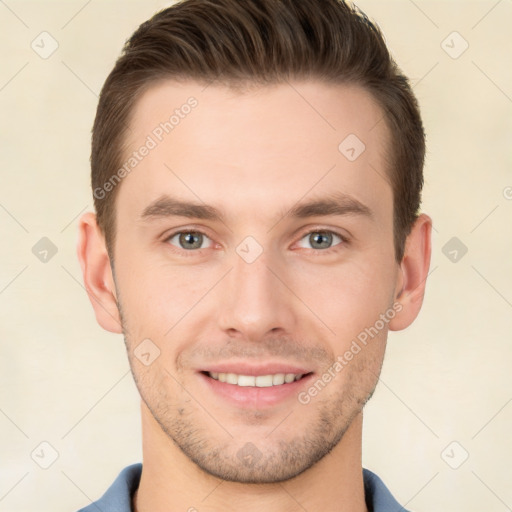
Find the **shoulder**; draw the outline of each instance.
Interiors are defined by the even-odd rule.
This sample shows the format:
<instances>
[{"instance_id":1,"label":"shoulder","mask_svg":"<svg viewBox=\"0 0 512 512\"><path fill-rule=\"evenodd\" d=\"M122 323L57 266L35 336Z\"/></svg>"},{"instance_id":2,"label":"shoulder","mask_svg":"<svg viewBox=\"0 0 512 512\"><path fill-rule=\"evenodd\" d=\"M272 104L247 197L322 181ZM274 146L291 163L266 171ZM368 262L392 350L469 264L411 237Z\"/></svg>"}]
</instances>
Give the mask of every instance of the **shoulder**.
<instances>
[{"instance_id":1,"label":"shoulder","mask_svg":"<svg viewBox=\"0 0 512 512\"><path fill-rule=\"evenodd\" d=\"M391 493L379 476L367 469L363 469L363 476L366 502L369 512L408 512L405 508L401 506Z\"/></svg>"},{"instance_id":2,"label":"shoulder","mask_svg":"<svg viewBox=\"0 0 512 512\"><path fill-rule=\"evenodd\" d=\"M138 463L129 466L123 469L112 484L100 499L81 509L77 512L98 512L99 509L103 512L132 512L131 505L132 496L139 484L142 470L142 464Z\"/></svg>"}]
</instances>

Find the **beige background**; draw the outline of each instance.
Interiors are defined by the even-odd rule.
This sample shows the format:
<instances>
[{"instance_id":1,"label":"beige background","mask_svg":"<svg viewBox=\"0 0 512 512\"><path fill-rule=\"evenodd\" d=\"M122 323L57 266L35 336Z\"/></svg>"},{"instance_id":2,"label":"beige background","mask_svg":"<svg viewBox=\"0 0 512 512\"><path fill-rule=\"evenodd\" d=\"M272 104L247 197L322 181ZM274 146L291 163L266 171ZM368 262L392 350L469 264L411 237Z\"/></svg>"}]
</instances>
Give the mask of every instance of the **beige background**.
<instances>
[{"instance_id":1,"label":"beige background","mask_svg":"<svg viewBox=\"0 0 512 512\"><path fill-rule=\"evenodd\" d=\"M380 385L367 408L364 435L364 465L379 474L401 503L416 511L499 512L512 509L511 461L512 383L512 279L511 260L512 178L511 168L512 102L512 1L362 1L357 4L379 23L399 64L411 78L421 105L428 136L424 210L434 218L433 259L423 312L411 329L391 336ZM138 25L167 2L60 1L30 2L8 0L0 2L1 65L0 70L0 185L1 264L0 269L0 512L73 511L99 497L125 465L141 460L138 396L130 375L122 338L102 331L96 323L82 284L75 252L77 217L92 206L89 177L90 132L100 89L125 40ZM44 264L31 250L42 237L48 237L59 251ZM45 60L30 47L45 37L45 50L52 49L50 36L39 36L45 30L58 42L58 49ZM469 249L453 258L452 236ZM51 463L54 449L59 456L46 470L39 466ZM203 496L190 505L201 511ZM470 46L457 58L466 43Z\"/></svg>"}]
</instances>

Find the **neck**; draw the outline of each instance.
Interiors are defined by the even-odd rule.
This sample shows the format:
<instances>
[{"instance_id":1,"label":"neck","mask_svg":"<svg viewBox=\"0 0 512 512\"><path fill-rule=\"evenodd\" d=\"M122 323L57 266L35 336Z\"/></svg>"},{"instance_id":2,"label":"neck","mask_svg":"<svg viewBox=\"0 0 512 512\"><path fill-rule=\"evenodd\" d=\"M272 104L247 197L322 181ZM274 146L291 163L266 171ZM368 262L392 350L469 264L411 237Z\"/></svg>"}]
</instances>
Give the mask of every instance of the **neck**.
<instances>
[{"instance_id":1,"label":"neck","mask_svg":"<svg viewBox=\"0 0 512 512\"><path fill-rule=\"evenodd\" d=\"M225 481L206 473L187 457L161 429L145 405L142 403L143 469L140 484L133 500L133 512L168 512L172 510L195 512L222 512L243 510L249 512L291 512L300 509L310 512L368 512L365 503L361 459L362 413L356 417L336 447L326 456L306 471L287 481L268 484L247 484Z\"/></svg>"}]
</instances>

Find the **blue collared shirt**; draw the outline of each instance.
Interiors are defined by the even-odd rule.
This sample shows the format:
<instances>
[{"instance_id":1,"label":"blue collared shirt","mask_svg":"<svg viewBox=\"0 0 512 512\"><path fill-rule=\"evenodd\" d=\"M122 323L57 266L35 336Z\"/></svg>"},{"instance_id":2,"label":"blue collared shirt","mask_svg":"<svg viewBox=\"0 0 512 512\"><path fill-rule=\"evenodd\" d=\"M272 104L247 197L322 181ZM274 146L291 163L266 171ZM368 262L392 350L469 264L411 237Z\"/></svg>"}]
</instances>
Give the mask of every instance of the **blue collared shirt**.
<instances>
[{"instance_id":1,"label":"blue collared shirt","mask_svg":"<svg viewBox=\"0 0 512 512\"><path fill-rule=\"evenodd\" d=\"M137 463L123 469L112 485L99 500L79 510L78 512L132 512L131 503L133 494L139 485L142 469L142 463ZM369 512L407 512L395 499L382 481L377 475L366 469L363 469L363 477L364 483L366 504Z\"/></svg>"}]
</instances>

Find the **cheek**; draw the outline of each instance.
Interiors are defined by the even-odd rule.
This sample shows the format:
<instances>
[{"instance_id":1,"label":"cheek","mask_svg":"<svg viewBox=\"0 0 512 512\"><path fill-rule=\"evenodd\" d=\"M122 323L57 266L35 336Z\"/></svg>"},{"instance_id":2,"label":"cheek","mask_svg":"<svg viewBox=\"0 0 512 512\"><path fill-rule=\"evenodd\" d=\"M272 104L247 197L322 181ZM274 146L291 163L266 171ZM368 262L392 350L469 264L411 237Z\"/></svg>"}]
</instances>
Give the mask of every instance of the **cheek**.
<instances>
[{"instance_id":1,"label":"cheek","mask_svg":"<svg viewBox=\"0 0 512 512\"><path fill-rule=\"evenodd\" d=\"M218 279L216 270L196 267L176 266L168 263L154 262L146 255L142 254L131 253L130 259L125 259L119 262L119 268L116 272L117 282L119 286L119 296L123 311L123 317L131 334L137 337L155 337L159 339L163 337L195 307Z\"/></svg>"},{"instance_id":2,"label":"cheek","mask_svg":"<svg viewBox=\"0 0 512 512\"><path fill-rule=\"evenodd\" d=\"M300 272L294 272L292 289L297 290L297 295L303 299L319 321L329 327L334 337L342 342L348 342L362 330L373 325L390 306L390 302L394 288L396 276L396 270L392 264L385 265L378 262L354 261L322 268L311 266L302 268Z\"/></svg>"}]
</instances>

